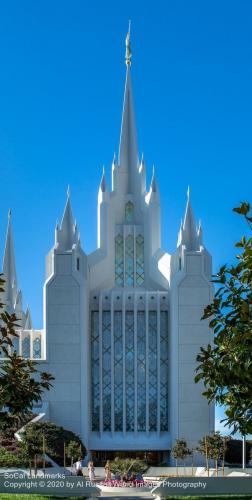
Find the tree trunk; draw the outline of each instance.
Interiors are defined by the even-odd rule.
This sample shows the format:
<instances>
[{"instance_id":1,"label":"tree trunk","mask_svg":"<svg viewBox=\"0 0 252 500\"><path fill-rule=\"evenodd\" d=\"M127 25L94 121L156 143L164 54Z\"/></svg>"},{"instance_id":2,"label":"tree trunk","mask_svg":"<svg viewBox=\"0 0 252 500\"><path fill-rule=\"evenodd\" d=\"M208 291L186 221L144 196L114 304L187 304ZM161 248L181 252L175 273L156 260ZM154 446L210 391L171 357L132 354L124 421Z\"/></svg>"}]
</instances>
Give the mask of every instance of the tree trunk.
<instances>
[{"instance_id":1,"label":"tree trunk","mask_svg":"<svg viewBox=\"0 0 252 500\"><path fill-rule=\"evenodd\" d=\"M218 460L215 460L215 469L216 477L218 477Z\"/></svg>"},{"instance_id":2,"label":"tree trunk","mask_svg":"<svg viewBox=\"0 0 252 500\"><path fill-rule=\"evenodd\" d=\"M176 458L176 474L178 477L178 461Z\"/></svg>"},{"instance_id":3,"label":"tree trunk","mask_svg":"<svg viewBox=\"0 0 252 500\"><path fill-rule=\"evenodd\" d=\"M71 457L71 476L73 473L73 457Z\"/></svg>"},{"instance_id":4,"label":"tree trunk","mask_svg":"<svg viewBox=\"0 0 252 500\"><path fill-rule=\"evenodd\" d=\"M209 464L208 453L207 438L205 435L205 449L206 463L206 467L208 475L209 478Z\"/></svg>"},{"instance_id":5,"label":"tree trunk","mask_svg":"<svg viewBox=\"0 0 252 500\"><path fill-rule=\"evenodd\" d=\"M35 473L35 477L37 477L37 454L35 454L34 459L34 465Z\"/></svg>"},{"instance_id":6,"label":"tree trunk","mask_svg":"<svg viewBox=\"0 0 252 500\"><path fill-rule=\"evenodd\" d=\"M30 458L29 460L29 464L30 478L32 475L32 462Z\"/></svg>"}]
</instances>

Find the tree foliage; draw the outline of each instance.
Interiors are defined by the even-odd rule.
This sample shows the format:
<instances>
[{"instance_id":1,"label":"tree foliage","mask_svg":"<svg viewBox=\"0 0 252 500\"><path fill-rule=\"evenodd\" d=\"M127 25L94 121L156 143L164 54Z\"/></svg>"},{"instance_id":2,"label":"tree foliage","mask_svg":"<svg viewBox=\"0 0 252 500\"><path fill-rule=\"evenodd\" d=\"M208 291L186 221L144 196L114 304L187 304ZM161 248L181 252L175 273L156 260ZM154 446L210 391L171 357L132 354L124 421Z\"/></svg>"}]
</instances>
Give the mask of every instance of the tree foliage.
<instances>
[{"instance_id":1,"label":"tree foliage","mask_svg":"<svg viewBox=\"0 0 252 500\"><path fill-rule=\"evenodd\" d=\"M74 440L71 440L66 447L66 453L67 457L71 459L71 465L73 465L73 462L77 461L78 458L82 458L82 452L80 443Z\"/></svg>"},{"instance_id":2,"label":"tree foliage","mask_svg":"<svg viewBox=\"0 0 252 500\"><path fill-rule=\"evenodd\" d=\"M17 355L14 351L1 366L0 381L0 401L2 407L7 407L10 414L19 417L24 416L31 412L34 402L38 402L41 401L41 397L44 390L49 390L52 385L51 382L54 378L49 374L45 372L39 372L36 368L36 363L30 360L24 359Z\"/></svg>"},{"instance_id":3,"label":"tree foliage","mask_svg":"<svg viewBox=\"0 0 252 500\"><path fill-rule=\"evenodd\" d=\"M171 456L177 460L185 460L185 458L189 455L191 455L191 451L187 446L187 444L185 440L183 439L177 439L175 444L171 451Z\"/></svg>"},{"instance_id":4,"label":"tree foliage","mask_svg":"<svg viewBox=\"0 0 252 500\"><path fill-rule=\"evenodd\" d=\"M5 353L5 358L0 367L0 410L1 414L0 423L0 431L4 429L9 422L11 417L15 417L19 423L26 420L27 415L31 413L34 402L40 402L44 391L49 390L52 385L51 383L54 378L48 373L37 370L37 363L28 359L24 359L17 355L15 351L10 353L10 348L13 347L13 339L19 335L15 332L20 326L17 318L15 314L9 314L4 308L4 304L0 301L0 349ZM0 295L4 292L4 281L0 274ZM2 411L6 408L9 411Z\"/></svg>"},{"instance_id":5,"label":"tree foliage","mask_svg":"<svg viewBox=\"0 0 252 500\"><path fill-rule=\"evenodd\" d=\"M141 474L146 471L148 467L146 463L146 462L143 461L137 458L136 459L132 458L127 458L125 459L117 457L111 462L110 461L110 466L111 472L120 476L120 478L125 479L129 476L139 474Z\"/></svg>"},{"instance_id":6,"label":"tree foliage","mask_svg":"<svg viewBox=\"0 0 252 500\"><path fill-rule=\"evenodd\" d=\"M234 432L238 431L245 435L252 432L252 291L252 239L251 234L247 239L244 235L236 245L240 252L236 257L237 262L232 266L223 265L212 281L220 285L211 304L206 307L202 319L210 319L209 325L213 330L214 335L212 345L209 344L206 348L202 347L197 357L198 364L195 382L203 380L206 390L202 393L210 402L215 400L218 404L226 406L226 416L224 420L228 426L232 427ZM240 207L234 208L234 212L243 216L251 232L252 228L252 222L251 209L249 203L241 203Z\"/></svg>"},{"instance_id":7,"label":"tree foliage","mask_svg":"<svg viewBox=\"0 0 252 500\"><path fill-rule=\"evenodd\" d=\"M54 460L60 465L64 465L64 441L67 449L68 444L73 441L77 443L78 449L78 456L84 456L86 450L80 438L71 431L65 429L54 424L50 422L38 422L26 426L24 431L22 434L22 440L23 446L33 446L34 441L42 446L42 438L44 434L46 446L46 453Z\"/></svg>"}]
</instances>

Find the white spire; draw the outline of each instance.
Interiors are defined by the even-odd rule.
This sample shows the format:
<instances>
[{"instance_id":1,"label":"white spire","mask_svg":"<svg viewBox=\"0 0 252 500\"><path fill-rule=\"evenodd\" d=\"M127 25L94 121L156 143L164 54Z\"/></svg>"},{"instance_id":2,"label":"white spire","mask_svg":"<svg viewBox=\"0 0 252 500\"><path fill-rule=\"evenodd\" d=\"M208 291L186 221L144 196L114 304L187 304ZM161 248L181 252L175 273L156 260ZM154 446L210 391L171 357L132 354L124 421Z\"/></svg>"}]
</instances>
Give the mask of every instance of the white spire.
<instances>
[{"instance_id":1,"label":"white spire","mask_svg":"<svg viewBox=\"0 0 252 500\"><path fill-rule=\"evenodd\" d=\"M61 224L61 228L56 231L57 242L61 248L61 249L66 251L71 250L73 245L77 242L78 233L76 224L74 220L71 206L70 193L70 189L68 185L67 194L67 199L62 220Z\"/></svg>"},{"instance_id":2,"label":"white spire","mask_svg":"<svg viewBox=\"0 0 252 500\"><path fill-rule=\"evenodd\" d=\"M6 241L4 253L3 264L3 271L5 282L4 286L5 292L5 299L8 307L14 309L15 304L18 290L17 289L17 279L15 261L14 249L12 229L12 224L11 211L9 211L8 216L8 224L7 228Z\"/></svg>"},{"instance_id":3,"label":"white spire","mask_svg":"<svg viewBox=\"0 0 252 500\"><path fill-rule=\"evenodd\" d=\"M156 178L155 172L155 168L153 164L153 169L151 183L151 187L150 185L152 192L158 192L158 188Z\"/></svg>"},{"instance_id":4,"label":"white spire","mask_svg":"<svg viewBox=\"0 0 252 500\"><path fill-rule=\"evenodd\" d=\"M133 192L133 189L137 172L139 160L138 159L138 153L137 138L132 90L130 62L131 62L130 37L130 33L128 32L126 40L126 61L127 67L123 109L121 129L119 153L119 167L128 174L128 184L126 187L127 192Z\"/></svg>"},{"instance_id":5,"label":"white spire","mask_svg":"<svg viewBox=\"0 0 252 500\"><path fill-rule=\"evenodd\" d=\"M100 190L103 192L107 191L106 190L106 185L105 170L104 165L103 167L103 171L101 180L100 185Z\"/></svg>"},{"instance_id":6,"label":"white spire","mask_svg":"<svg viewBox=\"0 0 252 500\"><path fill-rule=\"evenodd\" d=\"M187 247L185 248L189 251L195 251L199 250L199 244L195 220L192 208L190 197L190 190L188 186L187 197L187 202L184 220L182 231L182 243Z\"/></svg>"},{"instance_id":7,"label":"white spire","mask_svg":"<svg viewBox=\"0 0 252 500\"><path fill-rule=\"evenodd\" d=\"M33 328L31 316L30 309L28 305L25 313L25 322L24 329L27 330L31 330Z\"/></svg>"}]
</instances>

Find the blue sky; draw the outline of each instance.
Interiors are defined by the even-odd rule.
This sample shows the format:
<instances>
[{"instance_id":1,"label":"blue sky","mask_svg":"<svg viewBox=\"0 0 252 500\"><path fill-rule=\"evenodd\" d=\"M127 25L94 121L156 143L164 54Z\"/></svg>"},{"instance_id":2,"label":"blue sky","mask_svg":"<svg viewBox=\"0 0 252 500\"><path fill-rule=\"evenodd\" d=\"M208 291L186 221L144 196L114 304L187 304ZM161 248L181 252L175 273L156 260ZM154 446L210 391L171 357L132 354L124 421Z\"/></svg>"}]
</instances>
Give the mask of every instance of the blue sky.
<instances>
[{"instance_id":1,"label":"blue sky","mask_svg":"<svg viewBox=\"0 0 252 500\"><path fill-rule=\"evenodd\" d=\"M132 73L140 153L144 150L149 180L154 163L161 194L163 248L171 253L175 248L180 221L185 209L187 187L190 183L195 216L202 220L205 244L213 256L214 270L234 257L233 245L244 231L243 224L231 209L242 200L251 201L252 161L252 42L251 27L252 5L250 1L136 1L86 1L44 0L40 2L8 0L0 3L0 178L1 186L0 209L0 256L3 252L8 208L12 209L18 280L23 292L24 304L29 302L35 326L42 327L42 287L44 279L45 255L53 244L55 221L61 218L66 196L67 184L71 186L73 208L80 230L84 251L89 252L96 247L96 207L98 187L104 163L109 179L112 157L118 147L125 73L124 54L128 19L132 19L132 46L133 56Z\"/></svg>"}]
</instances>

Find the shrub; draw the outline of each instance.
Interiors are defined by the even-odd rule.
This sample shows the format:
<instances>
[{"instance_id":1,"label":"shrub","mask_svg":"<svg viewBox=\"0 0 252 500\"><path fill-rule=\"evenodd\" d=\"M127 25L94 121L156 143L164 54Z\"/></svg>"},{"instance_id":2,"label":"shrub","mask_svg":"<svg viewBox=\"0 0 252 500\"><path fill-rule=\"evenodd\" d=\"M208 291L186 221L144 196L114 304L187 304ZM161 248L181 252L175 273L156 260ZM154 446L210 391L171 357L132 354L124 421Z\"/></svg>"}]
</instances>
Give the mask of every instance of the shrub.
<instances>
[{"instance_id":1,"label":"shrub","mask_svg":"<svg viewBox=\"0 0 252 500\"><path fill-rule=\"evenodd\" d=\"M40 422L27 425L22 435L22 445L23 449L28 448L36 442L38 447L37 453L40 454L42 453L42 436L44 435L45 439L45 443L46 453L56 462L60 465L64 465L64 442L66 446L72 441L75 441L79 446L81 455L83 456L86 450L79 437L72 432L56 425L50 422Z\"/></svg>"}]
</instances>

